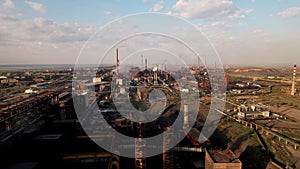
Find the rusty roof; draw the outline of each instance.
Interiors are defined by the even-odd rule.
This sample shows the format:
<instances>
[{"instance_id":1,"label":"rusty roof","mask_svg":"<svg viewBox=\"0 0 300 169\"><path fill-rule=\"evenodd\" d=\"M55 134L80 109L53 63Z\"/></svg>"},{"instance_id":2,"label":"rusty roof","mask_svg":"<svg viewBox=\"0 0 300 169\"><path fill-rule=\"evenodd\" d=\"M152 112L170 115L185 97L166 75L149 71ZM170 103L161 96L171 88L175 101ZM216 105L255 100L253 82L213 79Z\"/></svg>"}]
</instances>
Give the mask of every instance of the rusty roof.
<instances>
[{"instance_id":1,"label":"rusty roof","mask_svg":"<svg viewBox=\"0 0 300 169\"><path fill-rule=\"evenodd\" d=\"M208 150L208 152L214 161L214 162L219 163L241 163L241 162L230 149L225 149L227 150Z\"/></svg>"}]
</instances>

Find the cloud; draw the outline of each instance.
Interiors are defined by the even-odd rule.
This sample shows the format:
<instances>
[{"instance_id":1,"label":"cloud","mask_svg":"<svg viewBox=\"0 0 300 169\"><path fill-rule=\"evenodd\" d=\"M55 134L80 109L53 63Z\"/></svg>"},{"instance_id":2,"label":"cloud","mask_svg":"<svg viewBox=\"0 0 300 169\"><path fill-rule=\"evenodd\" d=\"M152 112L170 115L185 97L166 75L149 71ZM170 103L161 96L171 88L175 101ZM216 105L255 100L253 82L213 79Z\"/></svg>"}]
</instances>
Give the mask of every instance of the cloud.
<instances>
[{"instance_id":1,"label":"cloud","mask_svg":"<svg viewBox=\"0 0 300 169\"><path fill-rule=\"evenodd\" d=\"M260 29L257 29L253 30L253 33L257 34L261 34L265 32L264 31Z\"/></svg>"},{"instance_id":2,"label":"cloud","mask_svg":"<svg viewBox=\"0 0 300 169\"><path fill-rule=\"evenodd\" d=\"M225 30L233 27L234 26L228 23L217 21L218 22L213 22L211 25L211 26L224 29Z\"/></svg>"},{"instance_id":3,"label":"cloud","mask_svg":"<svg viewBox=\"0 0 300 169\"><path fill-rule=\"evenodd\" d=\"M10 22L11 21L16 21L17 19L13 16L6 15L0 14L0 21ZM2 25L4 25L3 23Z\"/></svg>"},{"instance_id":4,"label":"cloud","mask_svg":"<svg viewBox=\"0 0 300 169\"><path fill-rule=\"evenodd\" d=\"M161 1L157 3L149 10L153 12L158 12L162 10L164 7L163 6L163 2Z\"/></svg>"},{"instance_id":5,"label":"cloud","mask_svg":"<svg viewBox=\"0 0 300 169\"><path fill-rule=\"evenodd\" d=\"M300 7L291 7L293 8L289 8L282 10L284 11L282 11L277 14L283 18L287 18L294 17L300 15Z\"/></svg>"},{"instance_id":6,"label":"cloud","mask_svg":"<svg viewBox=\"0 0 300 169\"><path fill-rule=\"evenodd\" d=\"M18 63L22 64L39 63L72 63L75 59L84 43L99 27L96 25L82 25L78 23L68 22L70 23L57 23L51 20L39 17L33 19L21 20L14 16L0 14L0 51L5 57L0 58L0 62L4 64L14 64Z\"/></svg>"},{"instance_id":7,"label":"cloud","mask_svg":"<svg viewBox=\"0 0 300 169\"><path fill-rule=\"evenodd\" d=\"M12 0L6 0L1 4L6 8L10 8L11 9L15 7L14 2L13 4Z\"/></svg>"},{"instance_id":8,"label":"cloud","mask_svg":"<svg viewBox=\"0 0 300 169\"><path fill-rule=\"evenodd\" d=\"M109 16L109 15L113 15L113 12L111 11L104 11L103 14Z\"/></svg>"},{"instance_id":9,"label":"cloud","mask_svg":"<svg viewBox=\"0 0 300 169\"><path fill-rule=\"evenodd\" d=\"M42 4L35 2L29 1L25 1L26 4L33 9L39 12L45 12L45 8L44 8L43 4Z\"/></svg>"},{"instance_id":10,"label":"cloud","mask_svg":"<svg viewBox=\"0 0 300 169\"><path fill-rule=\"evenodd\" d=\"M246 15L253 12L254 10L255 9L251 9L245 8L246 9L242 9L242 10Z\"/></svg>"},{"instance_id":11,"label":"cloud","mask_svg":"<svg viewBox=\"0 0 300 169\"><path fill-rule=\"evenodd\" d=\"M87 40L89 37L97 28L96 26L92 26L86 25L84 26L77 23L67 23L59 24L51 20L43 18L36 18L29 20L19 20L15 17L4 15L0 15L0 23L4 23L0 25L0 42L4 43L8 41L10 45L13 42L25 42L23 43L38 41L38 42L53 43L76 42L81 42Z\"/></svg>"},{"instance_id":12,"label":"cloud","mask_svg":"<svg viewBox=\"0 0 300 169\"><path fill-rule=\"evenodd\" d=\"M234 5L232 1L226 0L221 0L223 1L217 0L178 0L176 4L173 7L174 10L179 11L181 16L188 19L193 19L197 18L204 19L218 19L222 18L235 19L243 18L246 16L243 14L247 12L242 11L242 9Z\"/></svg>"}]
</instances>

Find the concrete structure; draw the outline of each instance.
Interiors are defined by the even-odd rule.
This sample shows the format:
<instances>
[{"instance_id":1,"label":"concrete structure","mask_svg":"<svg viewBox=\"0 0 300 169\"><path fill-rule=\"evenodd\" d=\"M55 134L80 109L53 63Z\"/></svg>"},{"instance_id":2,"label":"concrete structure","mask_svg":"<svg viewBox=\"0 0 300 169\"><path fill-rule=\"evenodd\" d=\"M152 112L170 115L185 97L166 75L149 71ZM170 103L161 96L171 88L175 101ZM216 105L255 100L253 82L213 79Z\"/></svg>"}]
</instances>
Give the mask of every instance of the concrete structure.
<instances>
[{"instance_id":1,"label":"concrete structure","mask_svg":"<svg viewBox=\"0 0 300 169\"><path fill-rule=\"evenodd\" d=\"M205 169L242 169L242 163L235 155L231 150L227 149L228 150L210 150L206 151L205 156Z\"/></svg>"},{"instance_id":2,"label":"concrete structure","mask_svg":"<svg viewBox=\"0 0 300 169\"><path fill-rule=\"evenodd\" d=\"M238 117L243 118L255 118L261 116L265 117L269 117L270 116L270 112L268 111L239 111L237 114Z\"/></svg>"},{"instance_id":3,"label":"concrete structure","mask_svg":"<svg viewBox=\"0 0 300 169\"><path fill-rule=\"evenodd\" d=\"M184 111L184 117L183 128L186 129L189 127L188 120L188 113L189 109L188 111L188 106L189 105L185 104L183 109Z\"/></svg>"},{"instance_id":4,"label":"concrete structure","mask_svg":"<svg viewBox=\"0 0 300 169\"><path fill-rule=\"evenodd\" d=\"M123 85L123 79L121 78L117 78L116 80L116 84L119 85Z\"/></svg>"},{"instance_id":5,"label":"concrete structure","mask_svg":"<svg viewBox=\"0 0 300 169\"><path fill-rule=\"evenodd\" d=\"M297 70L296 65L294 65L293 72L292 89L291 87L291 95L295 95L296 93L296 68Z\"/></svg>"},{"instance_id":6,"label":"concrete structure","mask_svg":"<svg viewBox=\"0 0 300 169\"><path fill-rule=\"evenodd\" d=\"M172 150L168 150L171 148L172 144L172 139L171 139L173 136L173 132L172 128L168 127L167 127L163 130L165 130L163 134L163 167L161 168L166 169L173 169L173 152Z\"/></svg>"},{"instance_id":7,"label":"concrete structure","mask_svg":"<svg viewBox=\"0 0 300 169\"><path fill-rule=\"evenodd\" d=\"M256 107L253 105L251 105L250 108L253 112L254 111L256 110Z\"/></svg>"},{"instance_id":8,"label":"concrete structure","mask_svg":"<svg viewBox=\"0 0 300 169\"><path fill-rule=\"evenodd\" d=\"M9 83L17 83L20 82L16 79L6 78L2 78L6 76L1 76L0 79L0 83L6 84Z\"/></svg>"},{"instance_id":9,"label":"concrete structure","mask_svg":"<svg viewBox=\"0 0 300 169\"><path fill-rule=\"evenodd\" d=\"M187 93L189 92L189 89L185 89L183 88L179 90L182 92Z\"/></svg>"},{"instance_id":10,"label":"concrete structure","mask_svg":"<svg viewBox=\"0 0 300 169\"><path fill-rule=\"evenodd\" d=\"M263 126L256 123L243 120L238 119L240 120L235 119L231 116L226 116L233 119L234 120L235 120L244 126L248 127L253 128L259 133L263 135L264 134L267 136L274 137L278 138L278 140L292 147L296 150L300 147L300 144L295 140L291 138L287 138L285 137L281 134L277 132L271 130Z\"/></svg>"},{"instance_id":11,"label":"concrete structure","mask_svg":"<svg viewBox=\"0 0 300 169\"><path fill-rule=\"evenodd\" d=\"M80 93L73 95L73 99L75 108L77 113L81 113L81 114L85 112L87 107L88 107L89 103L89 97L87 92L82 92L84 93Z\"/></svg>"},{"instance_id":12,"label":"concrete structure","mask_svg":"<svg viewBox=\"0 0 300 169\"><path fill-rule=\"evenodd\" d=\"M246 117L255 118L261 116L265 117L269 117L270 116L270 112L268 111L258 111L256 108L256 106L252 105L250 107L242 104L243 105L237 106L237 110L238 110L237 116L241 118L248 118Z\"/></svg>"},{"instance_id":13,"label":"concrete structure","mask_svg":"<svg viewBox=\"0 0 300 169\"><path fill-rule=\"evenodd\" d=\"M12 78L8 78L5 76L0 76L0 84L3 83L3 84L12 83L17 83L20 81L16 80L19 78L16 77Z\"/></svg>"},{"instance_id":14,"label":"concrete structure","mask_svg":"<svg viewBox=\"0 0 300 169\"><path fill-rule=\"evenodd\" d=\"M101 77L93 77L92 82L94 83L98 83L102 81Z\"/></svg>"},{"instance_id":15,"label":"concrete structure","mask_svg":"<svg viewBox=\"0 0 300 169\"><path fill-rule=\"evenodd\" d=\"M245 118L246 117L246 113L242 112L238 112L237 115L237 116L241 118Z\"/></svg>"},{"instance_id":16,"label":"concrete structure","mask_svg":"<svg viewBox=\"0 0 300 169\"><path fill-rule=\"evenodd\" d=\"M120 87L120 93L122 94L126 94L126 88L124 87Z\"/></svg>"},{"instance_id":17,"label":"concrete structure","mask_svg":"<svg viewBox=\"0 0 300 169\"><path fill-rule=\"evenodd\" d=\"M141 56L141 69L143 69L144 65L144 58L142 54Z\"/></svg>"},{"instance_id":18,"label":"concrete structure","mask_svg":"<svg viewBox=\"0 0 300 169\"><path fill-rule=\"evenodd\" d=\"M37 94L39 92L36 90L30 89L26 89L24 93L27 94Z\"/></svg>"},{"instance_id":19,"label":"concrete structure","mask_svg":"<svg viewBox=\"0 0 300 169\"><path fill-rule=\"evenodd\" d=\"M260 113L262 113L262 116L267 117L271 116L270 115L270 112L268 111L264 111Z\"/></svg>"},{"instance_id":20,"label":"concrete structure","mask_svg":"<svg viewBox=\"0 0 300 169\"><path fill-rule=\"evenodd\" d=\"M158 74L157 70L158 72L158 68L156 65L153 70L154 74L154 78L153 76L154 81L154 85L158 85Z\"/></svg>"}]
</instances>

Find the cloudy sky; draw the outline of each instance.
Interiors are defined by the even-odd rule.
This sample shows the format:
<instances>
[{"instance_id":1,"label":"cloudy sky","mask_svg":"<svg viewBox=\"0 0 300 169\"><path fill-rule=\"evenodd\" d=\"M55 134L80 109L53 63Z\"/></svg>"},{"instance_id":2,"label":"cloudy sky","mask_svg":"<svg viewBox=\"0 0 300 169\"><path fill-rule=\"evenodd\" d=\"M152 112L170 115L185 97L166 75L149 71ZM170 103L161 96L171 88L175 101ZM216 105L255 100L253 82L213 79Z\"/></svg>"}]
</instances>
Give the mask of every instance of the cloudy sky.
<instances>
[{"instance_id":1,"label":"cloudy sky","mask_svg":"<svg viewBox=\"0 0 300 169\"><path fill-rule=\"evenodd\" d=\"M298 0L219 0L166 0L162 1L150 0L101 0L103 1L96 0L84 1L76 0L72 1L50 0L23 1L15 0L0 0L0 64L74 64L82 47L91 35L102 26L114 20L127 15L144 12L158 12L183 18L193 24L206 35L214 45L221 59L224 64L247 65L287 65L296 63L300 64L300 1ZM117 31L123 30L121 24ZM151 23L151 19L146 21ZM114 34L112 29L111 33Z\"/></svg>"}]
</instances>

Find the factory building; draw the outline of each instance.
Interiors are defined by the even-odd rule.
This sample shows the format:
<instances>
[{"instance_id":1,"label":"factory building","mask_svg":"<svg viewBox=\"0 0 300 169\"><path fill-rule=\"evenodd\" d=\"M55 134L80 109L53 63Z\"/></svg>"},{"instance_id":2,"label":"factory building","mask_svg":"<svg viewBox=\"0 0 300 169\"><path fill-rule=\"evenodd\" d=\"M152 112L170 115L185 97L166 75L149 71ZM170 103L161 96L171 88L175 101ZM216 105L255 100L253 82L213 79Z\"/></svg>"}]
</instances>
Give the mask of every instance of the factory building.
<instances>
[{"instance_id":1,"label":"factory building","mask_svg":"<svg viewBox=\"0 0 300 169\"><path fill-rule=\"evenodd\" d=\"M206 151L205 156L205 169L242 169L242 163L235 155L231 150L227 149L225 150L210 150Z\"/></svg>"}]
</instances>

